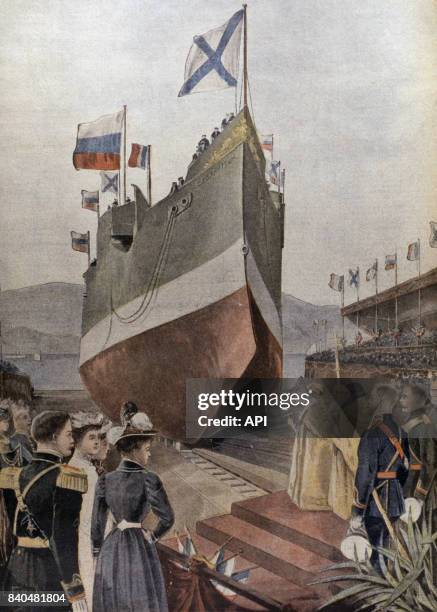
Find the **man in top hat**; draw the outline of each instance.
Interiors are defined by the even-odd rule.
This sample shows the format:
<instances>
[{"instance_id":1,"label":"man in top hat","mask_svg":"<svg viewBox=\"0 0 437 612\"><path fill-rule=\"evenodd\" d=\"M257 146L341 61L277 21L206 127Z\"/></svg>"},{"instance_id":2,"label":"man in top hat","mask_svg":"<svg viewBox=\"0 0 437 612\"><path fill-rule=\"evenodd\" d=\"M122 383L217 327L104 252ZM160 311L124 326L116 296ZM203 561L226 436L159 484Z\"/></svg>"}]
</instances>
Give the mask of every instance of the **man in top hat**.
<instances>
[{"instance_id":1,"label":"man in top hat","mask_svg":"<svg viewBox=\"0 0 437 612\"><path fill-rule=\"evenodd\" d=\"M65 601L70 603L74 611L87 611L83 587L78 568L78 531L82 496L87 490L87 475L79 469L63 464L63 459L71 454L74 445L70 417L65 411L44 411L36 416L32 424L31 434L38 445L32 462L23 468L12 467L3 469L0 473L0 488L13 490L16 498L15 516L11 518L17 543L9 562L3 590L15 592L60 592L64 591ZM37 607L38 612L45 608Z\"/></svg>"},{"instance_id":2,"label":"man in top hat","mask_svg":"<svg viewBox=\"0 0 437 612\"><path fill-rule=\"evenodd\" d=\"M220 135L220 131L218 127L215 127L211 135L211 141L212 141Z\"/></svg>"},{"instance_id":3,"label":"man in top hat","mask_svg":"<svg viewBox=\"0 0 437 612\"><path fill-rule=\"evenodd\" d=\"M381 559L376 547L387 547L389 536L389 525L395 523L405 511L403 488L408 475L410 456L407 434L394 418L393 410L397 403L398 396L396 390L388 385L381 385L377 390L377 399L378 403L372 426L362 435L358 450L358 466L355 479L355 493L350 524L350 531L359 530L364 526L370 543L374 548L370 560L374 567L381 573Z\"/></svg>"},{"instance_id":4,"label":"man in top hat","mask_svg":"<svg viewBox=\"0 0 437 612\"><path fill-rule=\"evenodd\" d=\"M201 152L205 151L209 146L210 144L208 139L205 134L203 134L198 144L198 150Z\"/></svg>"}]
</instances>

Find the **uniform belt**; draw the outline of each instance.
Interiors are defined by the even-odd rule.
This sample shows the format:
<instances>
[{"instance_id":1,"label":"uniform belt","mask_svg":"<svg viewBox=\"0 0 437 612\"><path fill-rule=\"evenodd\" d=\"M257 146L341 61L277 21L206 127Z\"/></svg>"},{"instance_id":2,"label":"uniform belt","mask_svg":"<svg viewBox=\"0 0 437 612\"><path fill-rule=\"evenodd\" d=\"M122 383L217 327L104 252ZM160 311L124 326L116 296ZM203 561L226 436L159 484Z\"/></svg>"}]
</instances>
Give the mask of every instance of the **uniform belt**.
<instances>
[{"instance_id":1,"label":"uniform belt","mask_svg":"<svg viewBox=\"0 0 437 612\"><path fill-rule=\"evenodd\" d=\"M422 468L422 464L418 463L411 463L410 466L410 470L413 471L420 471Z\"/></svg>"},{"instance_id":2,"label":"uniform belt","mask_svg":"<svg viewBox=\"0 0 437 612\"><path fill-rule=\"evenodd\" d=\"M117 528L121 530L122 531L126 530L124 529L137 528L142 529L142 525L141 523L129 522L124 519L117 524Z\"/></svg>"},{"instance_id":3,"label":"uniform belt","mask_svg":"<svg viewBox=\"0 0 437 612\"><path fill-rule=\"evenodd\" d=\"M380 471L382 472L377 472L377 478L386 480L387 479L396 479L397 477L397 472L393 471Z\"/></svg>"},{"instance_id":4,"label":"uniform belt","mask_svg":"<svg viewBox=\"0 0 437 612\"><path fill-rule=\"evenodd\" d=\"M18 546L26 548L49 548L49 541L40 537L30 538L32 537L22 537L18 536Z\"/></svg>"}]
</instances>

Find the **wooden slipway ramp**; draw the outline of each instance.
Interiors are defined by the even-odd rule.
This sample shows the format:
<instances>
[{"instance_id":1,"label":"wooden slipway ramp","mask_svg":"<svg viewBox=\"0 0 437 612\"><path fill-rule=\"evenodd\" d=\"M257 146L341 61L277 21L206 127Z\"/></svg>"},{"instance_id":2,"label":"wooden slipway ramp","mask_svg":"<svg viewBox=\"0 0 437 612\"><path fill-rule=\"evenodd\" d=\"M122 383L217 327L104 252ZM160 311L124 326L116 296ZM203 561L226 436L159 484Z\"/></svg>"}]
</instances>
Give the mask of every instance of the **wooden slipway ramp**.
<instances>
[{"instance_id":1,"label":"wooden slipway ramp","mask_svg":"<svg viewBox=\"0 0 437 612\"><path fill-rule=\"evenodd\" d=\"M310 582L321 577L320 571L335 562L344 561L339 548L347 528L346 522L330 512L303 512L293 504L284 490L232 503L231 513L198 521L196 527L196 537L199 553L207 555L213 553L218 546L226 542L227 557L236 552L240 553L237 569L257 566L251 573L247 586L283 604L289 603L295 611L304 612L313 610L338 590L338 585L309 586Z\"/></svg>"}]
</instances>

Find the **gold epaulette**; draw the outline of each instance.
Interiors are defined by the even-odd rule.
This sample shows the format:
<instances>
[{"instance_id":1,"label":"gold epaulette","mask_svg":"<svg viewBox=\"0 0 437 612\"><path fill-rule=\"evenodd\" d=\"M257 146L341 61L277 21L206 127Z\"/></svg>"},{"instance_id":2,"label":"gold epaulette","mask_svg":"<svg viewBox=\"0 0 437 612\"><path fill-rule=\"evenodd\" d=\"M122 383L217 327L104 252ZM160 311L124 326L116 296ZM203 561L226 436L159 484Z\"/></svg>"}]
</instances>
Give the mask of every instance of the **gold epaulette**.
<instances>
[{"instance_id":1,"label":"gold epaulette","mask_svg":"<svg viewBox=\"0 0 437 612\"><path fill-rule=\"evenodd\" d=\"M22 468L20 467L5 467L0 470L0 489L14 489L14 490L19 488L19 478Z\"/></svg>"},{"instance_id":2,"label":"gold epaulette","mask_svg":"<svg viewBox=\"0 0 437 612\"><path fill-rule=\"evenodd\" d=\"M86 493L88 488L87 476L84 470L63 463L60 467L60 471L56 482L56 486L80 492L81 493Z\"/></svg>"}]
</instances>

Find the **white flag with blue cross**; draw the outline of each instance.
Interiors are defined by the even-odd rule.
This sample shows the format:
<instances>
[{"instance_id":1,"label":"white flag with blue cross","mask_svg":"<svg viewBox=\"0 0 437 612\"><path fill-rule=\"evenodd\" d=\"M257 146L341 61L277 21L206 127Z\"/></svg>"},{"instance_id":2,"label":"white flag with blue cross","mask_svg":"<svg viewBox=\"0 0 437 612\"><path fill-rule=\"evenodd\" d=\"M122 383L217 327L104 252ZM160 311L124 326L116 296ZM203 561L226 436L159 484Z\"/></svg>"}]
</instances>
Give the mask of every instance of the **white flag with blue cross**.
<instances>
[{"instance_id":1,"label":"white flag with blue cross","mask_svg":"<svg viewBox=\"0 0 437 612\"><path fill-rule=\"evenodd\" d=\"M203 91L223 89L236 86L238 77L240 48L244 10L238 10L225 24L202 35L194 36L192 45L185 64L185 81L179 93L179 97Z\"/></svg>"}]
</instances>

